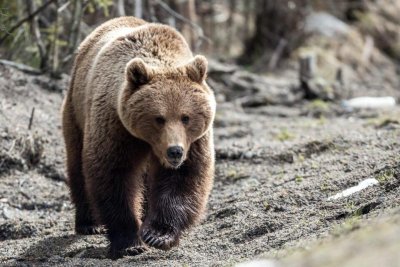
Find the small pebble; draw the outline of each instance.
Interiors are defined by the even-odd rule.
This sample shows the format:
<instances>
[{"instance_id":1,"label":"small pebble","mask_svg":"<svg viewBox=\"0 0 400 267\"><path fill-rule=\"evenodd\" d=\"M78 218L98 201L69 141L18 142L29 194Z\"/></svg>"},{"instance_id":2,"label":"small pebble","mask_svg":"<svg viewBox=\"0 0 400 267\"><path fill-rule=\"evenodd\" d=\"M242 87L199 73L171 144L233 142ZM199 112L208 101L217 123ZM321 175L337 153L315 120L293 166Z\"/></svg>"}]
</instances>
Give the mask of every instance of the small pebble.
<instances>
[{"instance_id":1,"label":"small pebble","mask_svg":"<svg viewBox=\"0 0 400 267\"><path fill-rule=\"evenodd\" d=\"M249 159L253 158L254 154L251 152L249 151L244 153L244 158Z\"/></svg>"}]
</instances>

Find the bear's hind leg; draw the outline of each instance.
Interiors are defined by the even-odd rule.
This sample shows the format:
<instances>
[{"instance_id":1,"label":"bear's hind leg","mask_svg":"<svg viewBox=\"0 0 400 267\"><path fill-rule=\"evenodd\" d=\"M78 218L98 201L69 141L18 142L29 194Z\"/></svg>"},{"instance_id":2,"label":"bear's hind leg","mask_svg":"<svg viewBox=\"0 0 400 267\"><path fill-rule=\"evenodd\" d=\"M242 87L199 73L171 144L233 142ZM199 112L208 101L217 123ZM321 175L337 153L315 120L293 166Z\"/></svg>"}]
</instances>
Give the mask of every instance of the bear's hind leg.
<instances>
[{"instance_id":1,"label":"bear's hind leg","mask_svg":"<svg viewBox=\"0 0 400 267\"><path fill-rule=\"evenodd\" d=\"M84 178L82 170L82 145L83 139L82 132L77 125L75 121L70 107L66 101L63 110L63 132L66 145L67 163L67 173L71 196L73 202L75 206L75 233L85 235L98 234L103 232L102 228L97 224L92 215L86 195Z\"/></svg>"}]
</instances>

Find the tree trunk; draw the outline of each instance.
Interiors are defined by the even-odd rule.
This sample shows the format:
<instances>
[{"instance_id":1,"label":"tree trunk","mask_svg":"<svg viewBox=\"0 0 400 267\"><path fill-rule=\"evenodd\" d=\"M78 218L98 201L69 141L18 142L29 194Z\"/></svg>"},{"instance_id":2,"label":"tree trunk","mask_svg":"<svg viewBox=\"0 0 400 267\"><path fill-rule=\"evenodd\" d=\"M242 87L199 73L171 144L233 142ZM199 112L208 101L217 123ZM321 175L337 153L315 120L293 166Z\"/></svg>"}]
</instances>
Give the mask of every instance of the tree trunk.
<instances>
[{"instance_id":1,"label":"tree trunk","mask_svg":"<svg viewBox=\"0 0 400 267\"><path fill-rule=\"evenodd\" d=\"M67 53L72 54L77 46L79 38L80 32L80 24L82 16L83 8L82 4L82 0L74 0L73 5L73 11L72 26L71 28L69 42L68 46L69 48Z\"/></svg>"},{"instance_id":2,"label":"tree trunk","mask_svg":"<svg viewBox=\"0 0 400 267\"><path fill-rule=\"evenodd\" d=\"M125 7L124 0L118 0L117 5L117 15L120 16L124 16L126 15L125 11Z\"/></svg>"},{"instance_id":3,"label":"tree trunk","mask_svg":"<svg viewBox=\"0 0 400 267\"><path fill-rule=\"evenodd\" d=\"M288 44L281 53L281 57L285 57L302 42L304 35L302 29L302 25L304 20L307 0L295 0L291 1L271 0L257 0L256 5L256 9L255 30L253 36L248 39L245 46L245 50L243 54L239 59L239 62L243 64L252 64L262 58L265 60L264 64L266 68L272 56L282 42L282 40Z\"/></svg>"},{"instance_id":4,"label":"tree trunk","mask_svg":"<svg viewBox=\"0 0 400 267\"><path fill-rule=\"evenodd\" d=\"M138 18L143 18L143 15L142 0L135 0L134 12L134 16Z\"/></svg>"},{"instance_id":5,"label":"tree trunk","mask_svg":"<svg viewBox=\"0 0 400 267\"><path fill-rule=\"evenodd\" d=\"M35 16L32 20L31 24L30 25L35 41L39 51L40 59L40 69L42 70L46 69L47 65L47 58L48 58L45 46L41 37L41 35L38 22L38 16ZM33 13L36 9L36 5L35 1L32 1L28 0L26 1L29 15L33 14Z\"/></svg>"}]
</instances>

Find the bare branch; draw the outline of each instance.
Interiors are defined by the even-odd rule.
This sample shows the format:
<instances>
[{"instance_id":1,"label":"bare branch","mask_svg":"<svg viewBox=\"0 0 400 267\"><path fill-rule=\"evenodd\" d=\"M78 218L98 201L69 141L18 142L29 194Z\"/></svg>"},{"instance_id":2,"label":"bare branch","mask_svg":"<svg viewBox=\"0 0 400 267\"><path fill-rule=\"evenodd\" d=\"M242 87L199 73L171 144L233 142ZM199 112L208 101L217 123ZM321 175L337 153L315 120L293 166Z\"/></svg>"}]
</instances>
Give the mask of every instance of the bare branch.
<instances>
[{"instance_id":1,"label":"bare branch","mask_svg":"<svg viewBox=\"0 0 400 267\"><path fill-rule=\"evenodd\" d=\"M198 48L201 44L202 40L204 40L210 43L211 43L211 40L207 37L205 36L202 28L198 25L192 21L185 17L181 15L172 9L164 2L160 0L155 0L155 2L159 5L166 11L171 15L180 20L188 24L193 28L195 29L199 37L200 42L197 45Z\"/></svg>"},{"instance_id":2,"label":"bare branch","mask_svg":"<svg viewBox=\"0 0 400 267\"><path fill-rule=\"evenodd\" d=\"M38 75L42 74L43 72L37 69L31 67L24 64L18 63L12 61L1 59L0 60L0 64L12 67L17 69L21 71L29 74Z\"/></svg>"},{"instance_id":3,"label":"bare branch","mask_svg":"<svg viewBox=\"0 0 400 267\"><path fill-rule=\"evenodd\" d=\"M70 1L67 1L66 3L61 6L57 9L57 12L60 13L66 9L68 7L70 3Z\"/></svg>"},{"instance_id":4,"label":"bare branch","mask_svg":"<svg viewBox=\"0 0 400 267\"><path fill-rule=\"evenodd\" d=\"M57 0L49 0L35 11L26 17L22 19L19 21L6 32L8 33L4 35L0 40L0 44L1 44L6 40L8 36L10 36L12 32L13 32L17 29L23 24L31 20L37 15L41 12L48 6L52 3L56 1Z\"/></svg>"}]
</instances>

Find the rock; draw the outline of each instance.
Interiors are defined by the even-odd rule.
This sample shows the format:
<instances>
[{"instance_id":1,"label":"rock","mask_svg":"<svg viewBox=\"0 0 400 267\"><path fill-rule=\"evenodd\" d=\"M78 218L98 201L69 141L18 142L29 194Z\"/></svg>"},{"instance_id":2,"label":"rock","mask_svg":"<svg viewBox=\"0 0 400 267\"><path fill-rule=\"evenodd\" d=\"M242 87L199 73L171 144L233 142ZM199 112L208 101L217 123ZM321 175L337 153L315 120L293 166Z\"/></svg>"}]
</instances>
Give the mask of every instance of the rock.
<instances>
[{"instance_id":1,"label":"rock","mask_svg":"<svg viewBox=\"0 0 400 267\"><path fill-rule=\"evenodd\" d=\"M229 101L238 100L243 107L255 107L268 105L291 104L303 98L302 92L298 90L297 81L291 80L276 79L271 77L255 74L242 69L239 66L226 64L214 61L210 61L209 68L209 84L215 91L217 95L224 95L217 97L221 100Z\"/></svg>"},{"instance_id":2,"label":"rock","mask_svg":"<svg viewBox=\"0 0 400 267\"><path fill-rule=\"evenodd\" d=\"M246 151L248 152L245 152L243 156L245 157L243 158L250 159L254 157L254 154L250 151Z\"/></svg>"},{"instance_id":3,"label":"rock","mask_svg":"<svg viewBox=\"0 0 400 267\"><path fill-rule=\"evenodd\" d=\"M400 33L397 26L400 24L400 18L399 14L400 10L400 0L382 0L380 1L365 1L365 9L357 17L358 21L356 25L360 28L363 34L372 36L377 46L388 55L400 61L400 45L399 47Z\"/></svg>"},{"instance_id":4,"label":"rock","mask_svg":"<svg viewBox=\"0 0 400 267\"><path fill-rule=\"evenodd\" d=\"M228 73L232 73L238 70L238 66L231 64L222 63L222 62L214 60L209 60L208 63L208 75L211 77L217 76L222 73L223 74Z\"/></svg>"},{"instance_id":5,"label":"rock","mask_svg":"<svg viewBox=\"0 0 400 267\"><path fill-rule=\"evenodd\" d=\"M9 221L4 223L0 225L0 240L15 239L17 239L29 237L36 236L38 232L38 230L34 223L26 222Z\"/></svg>"},{"instance_id":6,"label":"rock","mask_svg":"<svg viewBox=\"0 0 400 267\"><path fill-rule=\"evenodd\" d=\"M306 99L319 99L332 101L338 99L344 98L347 94L347 92L344 81L343 72L343 66L333 57L328 57L326 54L322 53L318 50L305 49L300 53L299 60L299 78L301 85L301 87L304 91ZM325 62L332 62L327 64L322 64Z\"/></svg>"},{"instance_id":7,"label":"rock","mask_svg":"<svg viewBox=\"0 0 400 267\"><path fill-rule=\"evenodd\" d=\"M6 207L4 207L2 214L5 219L7 220L15 218L15 212L12 210Z\"/></svg>"},{"instance_id":8,"label":"rock","mask_svg":"<svg viewBox=\"0 0 400 267\"><path fill-rule=\"evenodd\" d=\"M315 68L312 76L307 78L306 88L302 80L302 86L306 93L306 98L320 98L326 100L344 99L353 96L364 95L365 86L353 86L361 81L371 83L375 82L374 76L379 74L387 82L380 84L383 92L387 87L398 87L398 77L396 65L387 55L396 57L398 46L400 35L396 27L400 21L394 14L398 14L400 7L400 0L394 4L389 0L385 0L386 4L370 2L364 5L363 11L359 11L358 18L359 22L350 25L326 13L311 13L306 20L305 29L309 34L300 48L294 54L300 61L305 58L314 57ZM328 95L326 92L328 87Z\"/></svg>"},{"instance_id":9,"label":"rock","mask_svg":"<svg viewBox=\"0 0 400 267\"><path fill-rule=\"evenodd\" d=\"M335 98L335 92L333 84L330 83L326 80L320 77L315 77L317 78L313 78L308 81L307 80L307 85L305 88L307 97L311 99L318 98L324 100L334 100Z\"/></svg>"}]
</instances>

